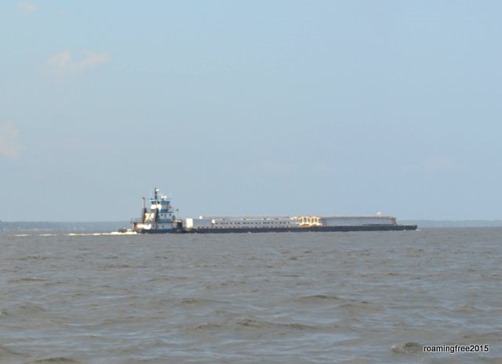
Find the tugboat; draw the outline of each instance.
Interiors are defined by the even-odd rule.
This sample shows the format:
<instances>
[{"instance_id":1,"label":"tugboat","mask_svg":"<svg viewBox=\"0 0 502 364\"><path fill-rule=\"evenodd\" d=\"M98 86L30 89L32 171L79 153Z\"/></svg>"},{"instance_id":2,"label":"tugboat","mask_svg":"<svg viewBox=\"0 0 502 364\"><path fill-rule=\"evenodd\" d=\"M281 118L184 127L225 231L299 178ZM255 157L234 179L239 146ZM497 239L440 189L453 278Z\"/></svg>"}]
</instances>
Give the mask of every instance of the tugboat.
<instances>
[{"instance_id":1,"label":"tugboat","mask_svg":"<svg viewBox=\"0 0 502 364\"><path fill-rule=\"evenodd\" d=\"M149 208L146 207L146 200L143 196L143 206L140 220L139 218L132 221L132 231L140 233L168 233L173 231L175 224L176 218L174 214L174 210L171 203L171 199L167 195L159 194L159 189L155 188L154 191L153 197L149 199Z\"/></svg>"},{"instance_id":2,"label":"tugboat","mask_svg":"<svg viewBox=\"0 0 502 364\"><path fill-rule=\"evenodd\" d=\"M235 233L268 232L292 232L363 231L393 231L416 230L418 225L399 225L395 217L378 214L374 216L260 216L243 216L239 217L217 216L177 219L174 213L170 198L159 193L159 189L155 188L153 197L149 199L149 207L146 206L146 199L143 197L143 207L140 219L132 220L132 231L139 233Z\"/></svg>"}]
</instances>

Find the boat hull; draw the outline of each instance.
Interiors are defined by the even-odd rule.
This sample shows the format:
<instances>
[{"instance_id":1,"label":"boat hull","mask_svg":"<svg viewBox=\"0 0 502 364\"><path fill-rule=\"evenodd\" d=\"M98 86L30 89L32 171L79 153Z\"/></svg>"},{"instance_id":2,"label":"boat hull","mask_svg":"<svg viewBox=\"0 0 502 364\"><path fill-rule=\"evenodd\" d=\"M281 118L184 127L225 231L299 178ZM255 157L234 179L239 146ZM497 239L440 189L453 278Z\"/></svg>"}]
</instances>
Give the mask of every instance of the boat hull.
<instances>
[{"instance_id":1,"label":"boat hull","mask_svg":"<svg viewBox=\"0 0 502 364\"><path fill-rule=\"evenodd\" d=\"M182 229L172 229L168 230L164 229L160 230L146 229L138 232L153 234L159 233L192 234L214 234L237 233L245 233L292 232L342 232L373 231L408 231L417 230L417 225L361 225L359 226L326 226L304 227L264 227L242 228L204 228Z\"/></svg>"}]
</instances>

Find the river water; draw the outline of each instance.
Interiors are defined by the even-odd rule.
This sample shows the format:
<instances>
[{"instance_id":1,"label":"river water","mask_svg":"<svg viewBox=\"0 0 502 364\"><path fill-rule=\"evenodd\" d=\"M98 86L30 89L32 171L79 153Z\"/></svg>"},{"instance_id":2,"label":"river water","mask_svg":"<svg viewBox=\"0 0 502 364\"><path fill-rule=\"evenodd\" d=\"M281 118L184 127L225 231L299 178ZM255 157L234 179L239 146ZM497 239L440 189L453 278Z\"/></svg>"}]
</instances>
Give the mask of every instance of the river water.
<instances>
[{"instance_id":1,"label":"river water","mask_svg":"<svg viewBox=\"0 0 502 364\"><path fill-rule=\"evenodd\" d=\"M502 228L436 228L410 232L217 234L211 235L134 235L4 234L0 237L0 363L468 363L502 363ZM469 345L478 352L423 352L427 345L442 346Z\"/></svg>"}]
</instances>

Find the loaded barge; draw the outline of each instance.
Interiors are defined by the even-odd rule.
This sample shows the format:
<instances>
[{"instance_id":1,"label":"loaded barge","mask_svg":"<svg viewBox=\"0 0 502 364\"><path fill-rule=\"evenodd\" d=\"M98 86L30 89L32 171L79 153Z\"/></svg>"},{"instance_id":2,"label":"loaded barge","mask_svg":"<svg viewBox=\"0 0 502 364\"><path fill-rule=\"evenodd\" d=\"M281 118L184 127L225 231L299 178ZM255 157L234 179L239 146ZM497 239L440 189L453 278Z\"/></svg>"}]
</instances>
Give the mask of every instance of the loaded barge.
<instances>
[{"instance_id":1,"label":"loaded barge","mask_svg":"<svg viewBox=\"0 0 502 364\"><path fill-rule=\"evenodd\" d=\"M201 216L197 218L178 218L171 203L171 199L166 195L160 194L156 188L148 206L144 197L141 217L132 221L132 231L139 233L243 233L266 232L326 232L339 231L343 232L352 231L393 231L416 230L418 225L398 225L396 218L391 216L385 216L378 214L374 216L330 216L326 217L320 216L243 216L239 217L217 216Z\"/></svg>"}]
</instances>

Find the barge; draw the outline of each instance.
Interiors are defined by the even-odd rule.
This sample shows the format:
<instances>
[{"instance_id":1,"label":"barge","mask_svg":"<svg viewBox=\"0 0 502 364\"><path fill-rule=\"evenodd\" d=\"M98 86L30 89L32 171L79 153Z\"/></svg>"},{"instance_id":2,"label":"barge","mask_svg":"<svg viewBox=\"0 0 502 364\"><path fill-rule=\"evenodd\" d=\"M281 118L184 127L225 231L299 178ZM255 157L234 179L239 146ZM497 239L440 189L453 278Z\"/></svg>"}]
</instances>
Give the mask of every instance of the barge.
<instances>
[{"instance_id":1,"label":"barge","mask_svg":"<svg viewBox=\"0 0 502 364\"><path fill-rule=\"evenodd\" d=\"M161 194L156 187L153 196L149 200L148 205L144 197L141 217L132 221L132 231L139 233L246 233L273 232L329 232L338 231L342 232L355 231L393 231L416 230L418 225L406 225L398 224L395 217L378 214L374 216L315 216L311 215L297 216L201 216L197 218L180 218L175 215L175 211L171 203L171 199L166 195Z\"/></svg>"}]
</instances>

